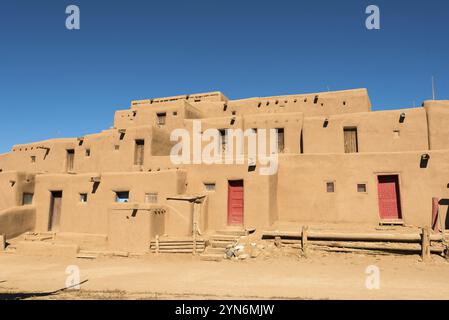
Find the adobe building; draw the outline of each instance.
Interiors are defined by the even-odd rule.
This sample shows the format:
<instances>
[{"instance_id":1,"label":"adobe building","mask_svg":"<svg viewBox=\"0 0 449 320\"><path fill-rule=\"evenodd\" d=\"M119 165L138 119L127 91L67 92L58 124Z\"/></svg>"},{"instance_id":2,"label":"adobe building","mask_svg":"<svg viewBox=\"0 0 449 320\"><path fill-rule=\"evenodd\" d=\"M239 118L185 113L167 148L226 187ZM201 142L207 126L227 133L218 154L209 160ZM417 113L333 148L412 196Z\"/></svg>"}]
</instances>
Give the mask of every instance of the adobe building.
<instances>
[{"instance_id":1,"label":"adobe building","mask_svg":"<svg viewBox=\"0 0 449 320\"><path fill-rule=\"evenodd\" d=\"M91 239L103 239L103 245L109 249L142 252L148 251L150 241L157 236L190 237L194 234L208 235L222 229L263 230L280 223L334 223L375 226L384 223L422 227L432 225L432 199L438 198L440 212L446 215L449 196L449 101L426 101L418 108L371 112L371 103L366 89L344 91L230 100L218 92L134 101L129 109L115 112L113 127L99 133L71 139L57 139L13 146L11 152L0 156L0 232L9 240L28 231L56 233L60 238L71 236L87 242ZM276 173L260 175L258 162L234 164L173 163L170 153L175 143L169 138L175 129L184 129L193 134L194 123L200 119L203 130L215 128L226 135L226 129L276 129L279 154Z\"/></svg>"}]
</instances>

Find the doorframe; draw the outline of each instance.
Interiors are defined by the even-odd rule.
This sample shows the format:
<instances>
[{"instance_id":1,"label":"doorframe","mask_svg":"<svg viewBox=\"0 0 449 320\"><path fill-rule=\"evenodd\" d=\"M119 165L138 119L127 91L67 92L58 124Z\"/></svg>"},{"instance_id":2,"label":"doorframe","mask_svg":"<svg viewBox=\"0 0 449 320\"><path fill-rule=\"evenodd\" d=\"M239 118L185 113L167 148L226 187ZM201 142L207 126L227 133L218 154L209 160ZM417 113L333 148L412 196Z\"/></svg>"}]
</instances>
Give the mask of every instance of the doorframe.
<instances>
[{"instance_id":1,"label":"doorframe","mask_svg":"<svg viewBox=\"0 0 449 320\"><path fill-rule=\"evenodd\" d=\"M47 231L52 232L59 232L57 231L53 231L52 228L53 221L54 205L54 201L55 197L54 194L57 193L61 193L61 204L59 222L59 227L60 229L62 218L62 204L63 194L63 190L49 190L50 194L50 203L49 205L48 216Z\"/></svg>"},{"instance_id":2,"label":"doorframe","mask_svg":"<svg viewBox=\"0 0 449 320\"><path fill-rule=\"evenodd\" d=\"M227 179L227 205L226 210L227 208L226 215L226 226L229 227L240 227L244 228L245 220L245 180L242 178L236 178L234 179ZM242 214L242 220L241 224L230 224L229 221L229 206L230 202L229 200L230 192L229 194L230 186L230 182L236 182L241 180L242 184L243 192L243 196L242 203L243 201Z\"/></svg>"},{"instance_id":3,"label":"doorframe","mask_svg":"<svg viewBox=\"0 0 449 320\"><path fill-rule=\"evenodd\" d=\"M378 177L381 176L397 176L398 179L399 197L400 213L401 217L396 221L403 223L405 219L404 218L405 214L404 213L403 199L402 192L402 176L401 178L402 172L400 171L382 171L380 172L374 172L375 178L376 191L377 199L377 211L379 222L380 223L381 223L386 220L381 218L380 214L379 199L379 195L378 188L379 182Z\"/></svg>"}]
</instances>

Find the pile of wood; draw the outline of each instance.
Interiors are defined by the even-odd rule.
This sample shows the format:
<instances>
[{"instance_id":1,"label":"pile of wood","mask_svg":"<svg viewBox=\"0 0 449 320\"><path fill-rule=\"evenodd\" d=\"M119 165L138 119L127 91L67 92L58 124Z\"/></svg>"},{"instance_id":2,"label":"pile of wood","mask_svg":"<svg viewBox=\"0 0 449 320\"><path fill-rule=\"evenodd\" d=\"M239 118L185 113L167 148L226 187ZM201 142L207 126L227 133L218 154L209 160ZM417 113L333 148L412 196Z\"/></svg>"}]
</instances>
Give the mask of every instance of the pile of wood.
<instances>
[{"instance_id":1,"label":"pile of wood","mask_svg":"<svg viewBox=\"0 0 449 320\"><path fill-rule=\"evenodd\" d=\"M150 252L158 254L159 253L188 253L193 254L200 253L204 252L206 245L206 240L198 238L162 238L156 237L156 239L152 240L150 244Z\"/></svg>"}]
</instances>

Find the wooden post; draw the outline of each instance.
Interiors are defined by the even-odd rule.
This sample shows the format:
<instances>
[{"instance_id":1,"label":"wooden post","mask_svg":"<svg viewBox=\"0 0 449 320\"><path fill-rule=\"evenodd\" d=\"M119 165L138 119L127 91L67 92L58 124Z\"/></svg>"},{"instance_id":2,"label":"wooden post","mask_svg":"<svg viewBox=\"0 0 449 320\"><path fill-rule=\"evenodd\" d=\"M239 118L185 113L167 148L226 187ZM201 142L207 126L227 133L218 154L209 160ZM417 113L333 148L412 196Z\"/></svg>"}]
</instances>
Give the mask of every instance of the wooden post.
<instances>
[{"instance_id":1,"label":"wooden post","mask_svg":"<svg viewBox=\"0 0 449 320\"><path fill-rule=\"evenodd\" d=\"M282 242L281 237L277 236L276 238L275 236L275 243L274 241L275 246L279 248L282 247Z\"/></svg>"},{"instance_id":2,"label":"wooden post","mask_svg":"<svg viewBox=\"0 0 449 320\"><path fill-rule=\"evenodd\" d=\"M156 255L159 255L159 235L156 235Z\"/></svg>"},{"instance_id":3,"label":"wooden post","mask_svg":"<svg viewBox=\"0 0 449 320\"><path fill-rule=\"evenodd\" d=\"M430 259L430 231L428 227L424 227L426 228L422 228L421 233L422 242L421 240L422 251L422 261L426 261Z\"/></svg>"},{"instance_id":4,"label":"wooden post","mask_svg":"<svg viewBox=\"0 0 449 320\"><path fill-rule=\"evenodd\" d=\"M196 256L197 254L197 225L195 221L193 224L193 255Z\"/></svg>"},{"instance_id":5,"label":"wooden post","mask_svg":"<svg viewBox=\"0 0 449 320\"><path fill-rule=\"evenodd\" d=\"M303 254L306 258L308 254L308 243L307 245L308 239L307 240L308 234L308 228L307 226L303 226L302 233L302 246Z\"/></svg>"},{"instance_id":6,"label":"wooden post","mask_svg":"<svg viewBox=\"0 0 449 320\"><path fill-rule=\"evenodd\" d=\"M5 235L0 235L0 251L4 251L6 248L6 239Z\"/></svg>"}]
</instances>

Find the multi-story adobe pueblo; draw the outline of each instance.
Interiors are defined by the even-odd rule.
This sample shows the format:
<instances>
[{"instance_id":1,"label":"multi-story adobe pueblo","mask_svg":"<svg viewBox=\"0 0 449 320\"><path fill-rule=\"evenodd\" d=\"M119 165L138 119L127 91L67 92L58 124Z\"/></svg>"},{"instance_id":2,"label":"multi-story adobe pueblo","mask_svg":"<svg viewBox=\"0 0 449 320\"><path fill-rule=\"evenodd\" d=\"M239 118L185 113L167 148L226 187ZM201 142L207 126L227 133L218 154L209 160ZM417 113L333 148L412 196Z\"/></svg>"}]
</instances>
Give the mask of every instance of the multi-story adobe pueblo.
<instances>
[{"instance_id":1,"label":"multi-story adobe pueblo","mask_svg":"<svg viewBox=\"0 0 449 320\"><path fill-rule=\"evenodd\" d=\"M432 199L438 198L440 212L446 214L449 195L449 101L424 101L422 107L372 112L367 89L231 100L219 92L134 101L129 109L115 112L114 126L100 133L76 138L51 140L14 146L9 153L0 155L0 232L9 240L28 231L53 232L59 235L75 235L81 239L103 237L110 249L140 252L148 250L150 241L157 236L190 237L194 231L203 235L228 228L264 230L278 223L337 223L375 226L385 222L422 227L432 225ZM255 130L275 128L278 146L277 170L269 175L260 175L258 162L237 164L173 163L170 153L176 142L171 140L172 131L182 128L192 133L194 122L201 120L201 130L215 128L225 136L228 129Z\"/></svg>"}]
</instances>

